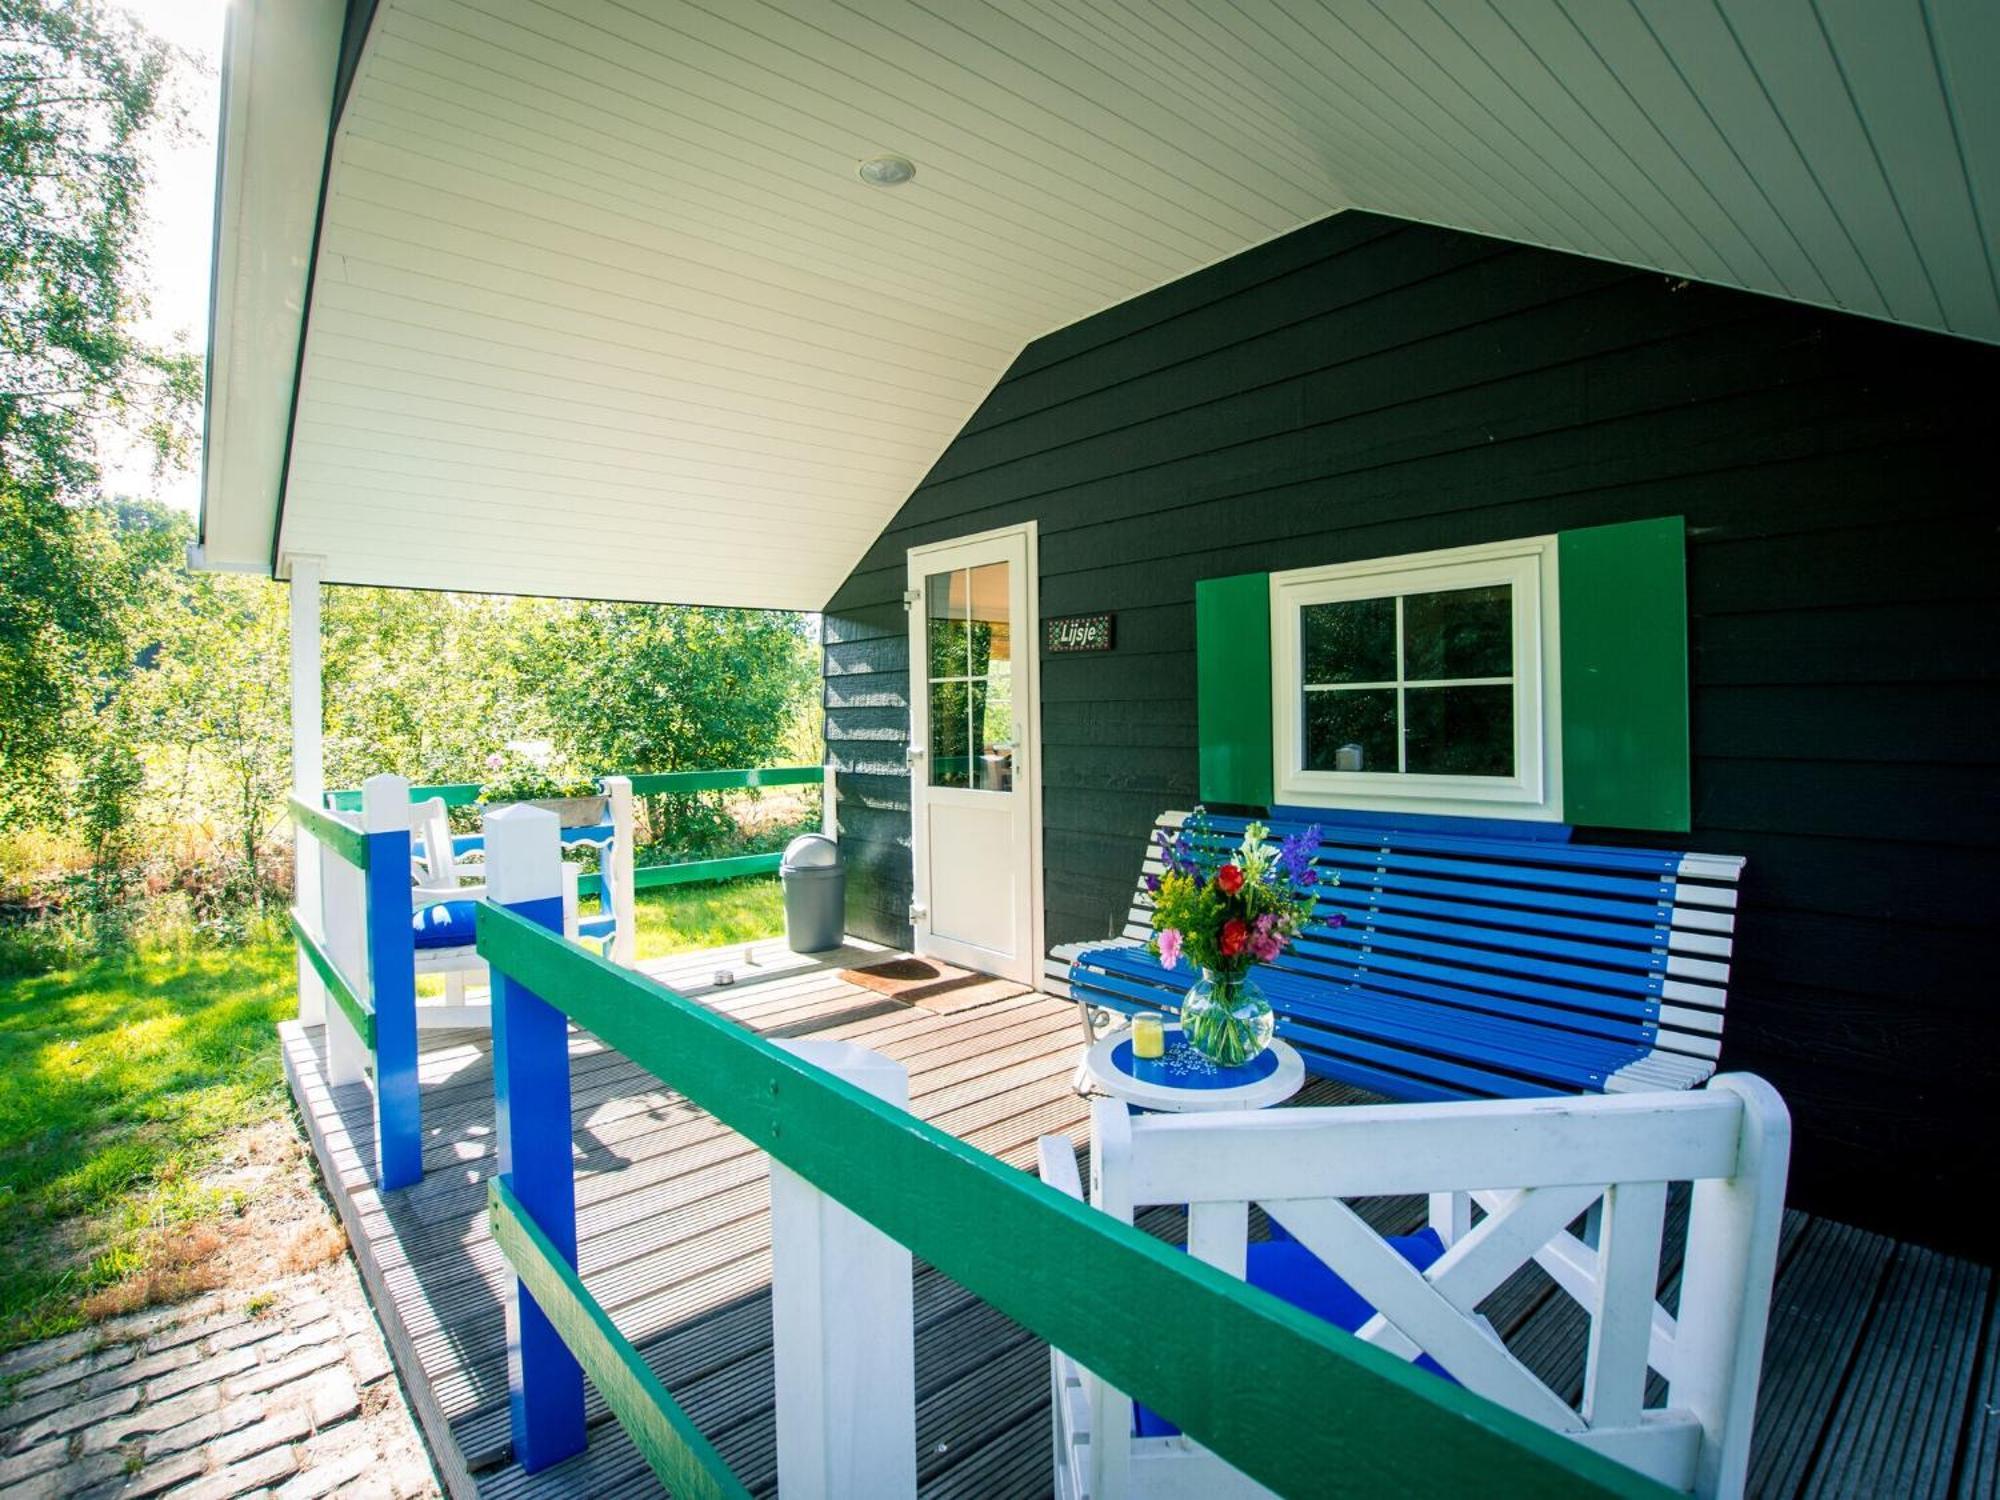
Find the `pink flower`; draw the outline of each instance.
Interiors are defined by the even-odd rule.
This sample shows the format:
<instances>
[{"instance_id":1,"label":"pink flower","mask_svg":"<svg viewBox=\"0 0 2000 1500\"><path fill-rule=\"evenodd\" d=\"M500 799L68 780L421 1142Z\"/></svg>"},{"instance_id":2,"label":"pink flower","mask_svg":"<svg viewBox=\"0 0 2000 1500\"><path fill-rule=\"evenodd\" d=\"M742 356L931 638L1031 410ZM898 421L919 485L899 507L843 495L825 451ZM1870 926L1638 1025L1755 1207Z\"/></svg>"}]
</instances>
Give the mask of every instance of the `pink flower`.
<instances>
[{"instance_id":1,"label":"pink flower","mask_svg":"<svg viewBox=\"0 0 2000 1500\"><path fill-rule=\"evenodd\" d=\"M1274 913L1265 913L1256 917L1252 925L1257 936L1269 936L1276 922L1276 917Z\"/></svg>"},{"instance_id":2,"label":"pink flower","mask_svg":"<svg viewBox=\"0 0 2000 1500\"><path fill-rule=\"evenodd\" d=\"M1267 933L1251 937L1249 950L1254 960L1263 963L1269 963L1277 958L1282 948L1282 943L1280 939Z\"/></svg>"},{"instance_id":3,"label":"pink flower","mask_svg":"<svg viewBox=\"0 0 2000 1500\"><path fill-rule=\"evenodd\" d=\"M1177 968L1183 944L1183 936L1178 930L1169 928L1161 931L1157 941L1162 967L1169 970Z\"/></svg>"}]
</instances>

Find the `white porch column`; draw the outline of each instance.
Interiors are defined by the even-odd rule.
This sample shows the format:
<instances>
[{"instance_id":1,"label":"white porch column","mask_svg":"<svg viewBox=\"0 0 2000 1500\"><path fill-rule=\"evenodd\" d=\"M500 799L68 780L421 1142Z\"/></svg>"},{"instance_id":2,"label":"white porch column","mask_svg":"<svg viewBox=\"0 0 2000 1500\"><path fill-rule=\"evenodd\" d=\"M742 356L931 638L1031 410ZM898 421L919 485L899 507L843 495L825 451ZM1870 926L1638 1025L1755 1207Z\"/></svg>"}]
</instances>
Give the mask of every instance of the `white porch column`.
<instances>
[{"instance_id":1,"label":"white porch column","mask_svg":"<svg viewBox=\"0 0 2000 1500\"><path fill-rule=\"evenodd\" d=\"M323 722L321 662L321 585L323 558L294 556L289 558L291 717L293 745L292 793L307 803L318 806L324 791ZM301 830L295 834L295 905L309 926L322 938L326 937L319 849ZM321 1024L325 1021L326 996L323 984L303 953L298 956L299 1020L306 1024Z\"/></svg>"}]
</instances>

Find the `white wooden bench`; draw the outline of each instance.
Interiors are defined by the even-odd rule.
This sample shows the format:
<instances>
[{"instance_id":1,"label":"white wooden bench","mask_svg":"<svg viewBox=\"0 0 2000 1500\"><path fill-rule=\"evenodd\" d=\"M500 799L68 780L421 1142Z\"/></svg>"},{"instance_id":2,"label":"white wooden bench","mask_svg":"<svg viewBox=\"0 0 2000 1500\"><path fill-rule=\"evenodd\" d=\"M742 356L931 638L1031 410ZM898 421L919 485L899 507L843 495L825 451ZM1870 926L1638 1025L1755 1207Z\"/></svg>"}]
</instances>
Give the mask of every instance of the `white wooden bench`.
<instances>
[{"instance_id":1,"label":"white wooden bench","mask_svg":"<svg viewBox=\"0 0 2000 1500\"><path fill-rule=\"evenodd\" d=\"M1102 1099L1093 1107L1092 1204L1126 1223L1151 1204L1187 1204L1189 1253L1306 1306L1296 1278L1302 1249L1323 1286L1329 1271L1362 1300L1351 1332L1405 1359L1427 1356L1463 1386L1686 1493L1732 1500L1744 1487L1783 1208L1790 1139L1789 1114L1775 1090L1754 1075L1726 1074L1696 1092L1133 1116L1122 1104ZM1060 1500L1198 1500L1268 1493L1183 1436L1136 1437L1134 1402L1054 1353L1055 1492ZM1506 1348L1479 1304L1531 1260L1584 1312L1582 1398L1573 1405ZM1433 1208L1426 1270L1376 1234L1345 1199L1429 1194ZM1669 1183L1693 1183L1677 1313L1656 1302ZM1073 1142L1057 1135L1039 1142L1043 1180L1081 1198ZM1247 1241L1253 1201L1283 1225L1293 1243ZM1664 1404L1646 1405L1649 1369L1665 1379ZM1594 1245L1568 1228L1596 1208ZM1466 1195L1483 1216L1452 1223ZM1244 1379L1257 1379L1256 1350L1243 1350Z\"/></svg>"}]
</instances>

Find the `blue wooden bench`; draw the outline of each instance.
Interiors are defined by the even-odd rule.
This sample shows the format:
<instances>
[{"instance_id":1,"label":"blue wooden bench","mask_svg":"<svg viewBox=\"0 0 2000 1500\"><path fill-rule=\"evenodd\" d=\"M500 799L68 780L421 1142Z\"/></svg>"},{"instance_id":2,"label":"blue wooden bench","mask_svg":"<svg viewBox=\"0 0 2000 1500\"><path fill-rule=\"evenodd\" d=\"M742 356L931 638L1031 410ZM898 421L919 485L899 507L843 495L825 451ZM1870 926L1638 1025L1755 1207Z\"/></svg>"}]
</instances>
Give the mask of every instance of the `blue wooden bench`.
<instances>
[{"instance_id":1,"label":"blue wooden bench","mask_svg":"<svg viewBox=\"0 0 2000 1500\"><path fill-rule=\"evenodd\" d=\"M1299 1050L1311 1071L1401 1099L1434 1100L1692 1088L1713 1074L1719 1052L1741 858L1596 846L1572 842L1563 827L1507 829L1446 819L1387 821L1330 812L1314 819L1322 831L1321 868L1339 871L1340 884L1323 889L1318 910L1346 916L1342 927L1318 926L1256 975L1279 1017L1278 1033ZM1052 953L1047 985L1092 1011L1173 1010L1196 975L1185 966L1168 972L1143 947L1151 934L1146 877L1160 873L1159 848L1150 843L1122 937L1108 943L1064 945ZM1210 815L1216 853L1240 841L1247 819ZM1307 817L1282 811L1268 822L1273 840L1306 825ZM1188 815L1167 812L1157 827L1177 830Z\"/></svg>"}]
</instances>

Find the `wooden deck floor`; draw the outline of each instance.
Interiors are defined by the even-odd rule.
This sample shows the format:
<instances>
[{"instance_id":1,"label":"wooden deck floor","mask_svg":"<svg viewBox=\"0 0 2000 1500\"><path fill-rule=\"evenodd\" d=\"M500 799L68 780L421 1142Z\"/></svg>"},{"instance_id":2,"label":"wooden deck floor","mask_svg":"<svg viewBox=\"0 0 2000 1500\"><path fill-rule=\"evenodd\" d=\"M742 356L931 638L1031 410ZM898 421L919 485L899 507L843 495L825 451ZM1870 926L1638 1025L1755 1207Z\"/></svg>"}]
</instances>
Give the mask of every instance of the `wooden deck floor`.
<instances>
[{"instance_id":1,"label":"wooden deck floor","mask_svg":"<svg viewBox=\"0 0 2000 1500\"><path fill-rule=\"evenodd\" d=\"M1989 1269L1796 1212L1788 1216L1759 1422L1751 1493L1774 1500L1901 1496L1983 1500L2000 1493L2000 1336ZM486 1229L483 1198L494 1150L489 1041L483 1033L426 1032L422 1061L426 1179L385 1199L367 1180L373 1133L367 1087L328 1088L318 1028L283 1027L287 1073L413 1403L452 1494L489 1500L659 1495L658 1485L593 1393L589 1452L532 1478L510 1462L500 1260ZM763 1156L591 1037L572 1036L581 1274L746 1483L759 1493L775 1490L766 1177ZM889 955L855 948L816 962L761 943L645 966L670 983L767 1034L859 1040L908 1066L915 1112L1016 1165L1031 1163L1036 1136L1060 1129L1082 1137L1087 1111L1069 1087L1079 1039L1071 1007L996 980L909 1005L842 981L838 969ZM1049 1492L1046 1349L1006 1319L921 1265L916 1285L919 1470L926 1496L1036 1496ZM1512 1347L1559 1389L1581 1384L1580 1318L1537 1270L1498 1290L1485 1309ZM1414 1199L1370 1203L1367 1216L1388 1232L1415 1226L1422 1208ZM1361 1096L1316 1080L1300 1102L1333 1103ZM1673 1224L1662 1279L1670 1306L1679 1273ZM1147 1227L1173 1236L1175 1215L1159 1212Z\"/></svg>"}]
</instances>

